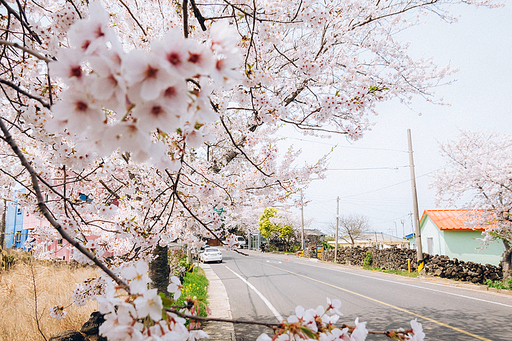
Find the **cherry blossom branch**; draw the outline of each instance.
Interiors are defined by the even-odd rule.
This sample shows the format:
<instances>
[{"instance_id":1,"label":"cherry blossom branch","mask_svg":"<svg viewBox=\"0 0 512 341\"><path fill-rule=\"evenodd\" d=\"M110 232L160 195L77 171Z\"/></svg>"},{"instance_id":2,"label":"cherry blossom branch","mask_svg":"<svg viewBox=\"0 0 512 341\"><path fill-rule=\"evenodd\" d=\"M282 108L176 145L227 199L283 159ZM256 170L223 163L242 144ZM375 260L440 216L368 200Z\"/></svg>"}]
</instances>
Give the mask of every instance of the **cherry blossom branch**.
<instances>
[{"instance_id":1,"label":"cherry blossom branch","mask_svg":"<svg viewBox=\"0 0 512 341\"><path fill-rule=\"evenodd\" d=\"M20 93L31 99L35 100L42 104L45 108L50 109L50 105L40 98L29 93L22 89L18 86L6 80L0 79L0 83L4 84L10 87Z\"/></svg>"},{"instance_id":2,"label":"cherry blossom branch","mask_svg":"<svg viewBox=\"0 0 512 341\"><path fill-rule=\"evenodd\" d=\"M0 0L1 3L6 7L7 11L17 19L23 27L27 29L36 42L40 44L42 43L38 35L34 32L32 30L30 26L27 22L22 19L21 15L11 8L8 3L4 0Z\"/></svg>"},{"instance_id":3,"label":"cherry blossom branch","mask_svg":"<svg viewBox=\"0 0 512 341\"><path fill-rule=\"evenodd\" d=\"M114 191L108 187L106 183L102 180L100 178L99 182L111 195L118 199L121 197L116 193L121 187L116 191Z\"/></svg>"},{"instance_id":4,"label":"cherry blossom branch","mask_svg":"<svg viewBox=\"0 0 512 341\"><path fill-rule=\"evenodd\" d=\"M181 204L183 208L185 208L190 215L214 237L221 245L225 245L225 243L218 237L216 233L209 228L204 222L195 215L192 211L185 203L179 195L177 191L177 189L175 189L175 195L178 200ZM242 255L247 256L249 255L236 249L231 250ZM168 173L168 174L170 178L170 174ZM168 172L167 169L166 172Z\"/></svg>"},{"instance_id":5,"label":"cherry blossom branch","mask_svg":"<svg viewBox=\"0 0 512 341\"><path fill-rule=\"evenodd\" d=\"M240 148L234 139L225 122L223 116L220 116L220 120L226 132L230 138L235 148L240 151L240 152L257 170L267 177L271 177L272 175L271 173L270 175L265 172L249 158L247 154Z\"/></svg>"},{"instance_id":6,"label":"cherry blossom branch","mask_svg":"<svg viewBox=\"0 0 512 341\"><path fill-rule=\"evenodd\" d=\"M206 321L221 322L237 324L254 325L264 326L272 329L277 330L283 324L279 323L269 323L254 321L246 321L230 319L219 318L211 317L204 317L193 315L186 314L176 309L172 309L166 308L165 310L173 313L183 318L186 318L191 320L200 321Z\"/></svg>"},{"instance_id":7,"label":"cherry blossom branch","mask_svg":"<svg viewBox=\"0 0 512 341\"><path fill-rule=\"evenodd\" d=\"M348 134L348 132L332 130L330 129L320 128L320 126L305 125L301 123L290 120L284 118L280 118L281 121L287 123L295 125L298 128L302 130L307 130L323 132L335 134L340 134L344 135Z\"/></svg>"},{"instance_id":8,"label":"cherry blossom branch","mask_svg":"<svg viewBox=\"0 0 512 341\"><path fill-rule=\"evenodd\" d=\"M147 36L147 34L145 30L141 24L135 16L129 7L123 0L119 0L120 3L125 7L132 18L137 24L145 36Z\"/></svg>"},{"instance_id":9,"label":"cherry blossom branch","mask_svg":"<svg viewBox=\"0 0 512 341\"><path fill-rule=\"evenodd\" d=\"M184 37L187 38L188 38L188 33L189 35L188 28L188 0L183 0L182 10L183 12L183 19Z\"/></svg>"},{"instance_id":10,"label":"cherry blossom branch","mask_svg":"<svg viewBox=\"0 0 512 341\"><path fill-rule=\"evenodd\" d=\"M206 31L207 29L205 25L205 19L199 10L198 6L196 5L195 0L190 0L190 2L192 6L194 15L198 21L203 31Z\"/></svg>"},{"instance_id":11,"label":"cherry blossom branch","mask_svg":"<svg viewBox=\"0 0 512 341\"><path fill-rule=\"evenodd\" d=\"M65 0L70 3L71 3L71 4L75 10L80 19L82 19L82 16L80 12L75 4L72 0Z\"/></svg>"},{"instance_id":12,"label":"cherry blossom branch","mask_svg":"<svg viewBox=\"0 0 512 341\"><path fill-rule=\"evenodd\" d=\"M165 310L169 312L173 313L183 318L189 319L194 321L211 322L219 322L236 324L264 326L269 328L275 331L281 329L285 327L286 323L269 323L254 321L249 321L230 319L210 317L203 317L184 313L177 309L167 308ZM396 337L405 336L412 332L412 330L390 330L388 331L368 331L368 334L377 335L383 335L396 340ZM354 331L355 327L345 324L343 324L337 328L341 329L348 328Z\"/></svg>"},{"instance_id":13,"label":"cherry blossom branch","mask_svg":"<svg viewBox=\"0 0 512 341\"><path fill-rule=\"evenodd\" d=\"M22 50L22 51L32 55L37 58L46 62L47 63L54 61L54 60L44 56L41 54L35 51L24 46L22 46L17 43L4 40L0 40L0 44L8 46L11 46L18 49ZM3 2L3 0L0 0L1 1Z\"/></svg>"},{"instance_id":14,"label":"cherry blossom branch","mask_svg":"<svg viewBox=\"0 0 512 341\"><path fill-rule=\"evenodd\" d=\"M2 119L0 119L0 130L3 132L5 140L17 156L24 168L29 172L32 182L32 187L35 193L37 200L37 205L42 214L47 220L59 233L62 237L64 239L88 258L111 278L119 285L125 288L129 293L129 288L125 282L108 268L104 263L82 245L79 243L66 232L60 224L53 216L45 203L41 190L40 191L38 176L35 170L25 157L22 151L21 151L9 132Z\"/></svg>"}]
</instances>

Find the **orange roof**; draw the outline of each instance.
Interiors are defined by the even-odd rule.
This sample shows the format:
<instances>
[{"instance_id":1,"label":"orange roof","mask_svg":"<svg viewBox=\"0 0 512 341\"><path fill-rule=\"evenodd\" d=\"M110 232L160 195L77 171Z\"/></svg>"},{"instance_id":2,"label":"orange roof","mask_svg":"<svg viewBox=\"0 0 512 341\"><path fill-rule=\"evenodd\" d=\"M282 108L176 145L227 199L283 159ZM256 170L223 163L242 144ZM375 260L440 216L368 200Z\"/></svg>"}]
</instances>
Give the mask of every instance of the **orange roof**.
<instances>
[{"instance_id":1,"label":"orange roof","mask_svg":"<svg viewBox=\"0 0 512 341\"><path fill-rule=\"evenodd\" d=\"M463 231L480 230L482 231L486 229L483 227L473 227L475 228L468 227L464 224L469 220L468 214L469 210L451 209L446 210L425 210L421 219L420 222L427 216L429 217L440 230L456 230Z\"/></svg>"}]
</instances>

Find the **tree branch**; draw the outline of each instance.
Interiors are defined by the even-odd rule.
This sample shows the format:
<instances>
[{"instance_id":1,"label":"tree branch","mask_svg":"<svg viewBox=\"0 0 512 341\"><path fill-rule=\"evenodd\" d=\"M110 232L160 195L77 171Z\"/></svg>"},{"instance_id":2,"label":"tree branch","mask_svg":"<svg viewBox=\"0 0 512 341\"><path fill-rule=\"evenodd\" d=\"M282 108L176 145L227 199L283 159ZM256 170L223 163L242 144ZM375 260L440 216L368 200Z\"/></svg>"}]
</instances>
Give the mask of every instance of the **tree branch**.
<instances>
[{"instance_id":1,"label":"tree branch","mask_svg":"<svg viewBox=\"0 0 512 341\"><path fill-rule=\"evenodd\" d=\"M41 191L39 185L38 177L37 173L25 157L23 153L19 148L4 123L2 118L0 118L0 129L3 133L6 141L17 156L23 166L30 174L32 183L32 187L36 195L38 208L47 220L59 233L62 237L83 254L115 281L120 286L124 287L127 292L130 292L126 282L124 281L110 270L106 265L81 244L79 243L67 233L56 219L55 219L46 205Z\"/></svg>"}]
</instances>

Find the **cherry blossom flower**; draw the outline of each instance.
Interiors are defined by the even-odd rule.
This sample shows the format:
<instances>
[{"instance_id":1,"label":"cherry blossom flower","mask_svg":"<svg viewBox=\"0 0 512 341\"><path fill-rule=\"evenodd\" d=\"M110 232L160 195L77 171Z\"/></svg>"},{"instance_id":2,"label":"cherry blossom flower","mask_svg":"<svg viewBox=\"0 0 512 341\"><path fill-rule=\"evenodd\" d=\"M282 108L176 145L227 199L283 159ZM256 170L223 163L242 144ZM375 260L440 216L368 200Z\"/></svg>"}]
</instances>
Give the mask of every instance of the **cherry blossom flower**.
<instances>
[{"instance_id":1,"label":"cherry blossom flower","mask_svg":"<svg viewBox=\"0 0 512 341\"><path fill-rule=\"evenodd\" d=\"M171 276L170 281L171 283L168 285L167 290L168 292L173 294L173 298L176 300L178 300L181 294L181 290L182 288L181 283L178 277L176 276Z\"/></svg>"},{"instance_id":2,"label":"cherry blossom flower","mask_svg":"<svg viewBox=\"0 0 512 341\"><path fill-rule=\"evenodd\" d=\"M146 262L140 261L133 266L126 267L121 270L121 275L127 279L129 283L130 289L132 293L138 293L142 294L147 291L147 286L150 281L150 279L147 274L148 270L148 266Z\"/></svg>"},{"instance_id":3,"label":"cherry blossom flower","mask_svg":"<svg viewBox=\"0 0 512 341\"><path fill-rule=\"evenodd\" d=\"M191 330L189 334L189 336L188 340L193 341L199 340L203 338L205 338L209 339L209 335L205 332L202 330Z\"/></svg>"},{"instance_id":4,"label":"cherry blossom flower","mask_svg":"<svg viewBox=\"0 0 512 341\"><path fill-rule=\"evenodd\" d=\"M144 292L142 296L137 297L134 302L135 306L137 310L137 315L139 318L143 318L149 315L154 321L158 321L162 319L162 312L163 306L161 297L157 294L157 289L151 289Z\"/></svg>"},{"instance_id":5,"label":"cherry blossom flower","mask_svg":"<svg viewBox=\"0 0 512 341\"><path fill-rule=\"evenodd\" d=\"M121 57L117 52L108 50L103 53L99 56L94 56L89 59L93 72L90 76L92 79L90 87L90 93L103 107L114 110L122 114L126 111L127 104L126 97L126 92L127 88L124 79L121 74Z\"/></svg>"},{"instance_id":6,"label":"cherry blossom flower","mask_svg":"<svg viewBox=\"0 0 512 341\"><path fill-rule=\"evenodd\" d=\"M226 238L226 243L223 247L227 250L232 250L237 248L238 246L238 241L235 235L231 234L230 236Z\"/></svg>"},{"instance_id":7,"label":"cherry blossom flower","mask_svg":"<svg viewBox=\"0 0 512 341\"><path fill-rule=\"evenodd\" d=\"M356 327L352 332L350 337L350 341L365 341L368 334L368 330L366 328L366 322L361 323L359 322L359 318L356 318L355 323Z\"/></svg>"},{"instance_id":8,"label":"cherry blossom flower","mask_svg":"<svg viewBox=\"0 0 512 341\"><path fill-rule=\"evenodd\" d=\"M423 332L422 325L416 321L418 320L417 319L411 320L410 325L411 323L412 331L413 335L408 334L406 340L415 341L423 341L425 337L425 333Z\"/></svg>"},{"instance_id":9,"label":"cherry blossom flower","mask_svg":"<svg viewBox=\"0 0 512 341\"><path fill-rule=\"evenodd\" d=\"M167 32L163 41L154 41L152 44L152 51L163 59L167 61L167 66L172 73L177 73L183 77L190 77L194 76L189 67L187 67L187 59L189 58L188 51L182 47L185 45L185 39L180 31L173 29Z\"/></svg>"},{"instance_id":10,"label":"cherry blossom flower","mask_svg":"<svg viewBox=\"0 0 512 341\"><path fill-rule=\"evenodd\" d=\"M98 147L100 150L102 155L108 155L121 146L123 152L126 151L137 153L141 150L145 150L149 149L152 143L147 133L141 130L137 124L121 122L113 126L106 127L100 144Z\"/></svg>"},{"instance_id":11,"label":"cherry blossom flower","mask_svg":"<svg viewBox=\"0 0 512 341\"><path fill-rule=\"evenodd\" d=\"M67 313L64 309L64 307L59 305L54 305L50 310L50 316L56 319L64 319Z\"/></svg>"},{"instance_id":12,"label":"cherry blossom flower","mask_svg":"<svg viewBox=\"0 0 512 341\"><path fill-rule=\"evenodd\" d=\"M181 120L175 113L175 109L164 104L164 102L160 100L155 100L153 101L149 101L135 107L133 111L133 115L136 119L137 124L140 129L146 132L150 132L156 130L157 128L167 133L172 133L181 126Z\"/></svg>"},{"instance_id":13,"label":"cherry blossom flower","mask_svg":"<svg viewBox=\"0 0 512 341\"><path fill-rule=\"evenodd\" d=\"M341 302L339 299L335 299L331 300L332 299L327 298L327 302L328 306L326 310L326 311L330 311L331 310L339 316L343 316L343 315L339 310L340 307L341 309Z\"/></svg>"},{"instance_id":14,"label":"cherry blossom flower","mask_svg":"<svg viewBox=\"0 0 512 341\"><path fill-rule=\"evenodd\" d=\"M75 89L69 89L67 96L65 96L63 100L57 103L53 107L53 111L55 119L67 122L67 126L71 131L76 132L86 133L86 129L83 128L92 127L94 131L94 128L99 125L100 127L104 118L104 115L101 108L97 107L87 94L80 91L76 91Z\"/></svg>"},{"instance_id":15,"label":"cherry blossom flower","mask_svg":"<svg viewBox=\"0 0 512 341\"><path fill-rule=\"evenodd\" d=\"M214 60L212 52L207 46L203 45L191 40L185 40L182 47L187 51L185 58L185 62L183 66L184 69L187 70L188 74L193 76L198 75L209 75L214 67Z\"/></svg>"},{"instance_id":16,"label":"cherry blossom flower","mask_svg":"<svg viewBox=\"0 0 512 341\"><path fill-rule=\"evenodd\" d=\"M57 54L58 61L51 62L49 65L50 71L53 76L59 77L63 79L68 85L79 85L83 83L86 73L83 69L82 65L83 59L83 55L80 51L72 49L60 49Z\"/></svg>"},{"instance_id":17,"label":"cherry blossom flower","mask_svg":"<svg viewBox=\"0 0 512 341\"><path fill-rule=\"evenodd\" d=\"M89 19L79 21L71 26L68 32L68 38L72 47L76 48L83 53L91 55L92 54L98 54L98 50L105 47L107 42L117 49L122 50L115 34L108 26L109 13L104 10L99 1L93 1L89 7Z\"/></svg>"},{"instance_id":18,"label":"cherry blossom flower","mask_svg":"<svg viewBox=\"0 0 512 341\"><path fill-rule=\"evenodd\" d=\"M138 50L132 50L123 58L122 65L122 69L123 75L129 88L128 95L130 99L133 103L144 101L154 100L160 96L161 92L178 81L178 78L172 76L168 68L164 66L162 58L154 54L148 54Z\"/></svg>"}]
</instances>

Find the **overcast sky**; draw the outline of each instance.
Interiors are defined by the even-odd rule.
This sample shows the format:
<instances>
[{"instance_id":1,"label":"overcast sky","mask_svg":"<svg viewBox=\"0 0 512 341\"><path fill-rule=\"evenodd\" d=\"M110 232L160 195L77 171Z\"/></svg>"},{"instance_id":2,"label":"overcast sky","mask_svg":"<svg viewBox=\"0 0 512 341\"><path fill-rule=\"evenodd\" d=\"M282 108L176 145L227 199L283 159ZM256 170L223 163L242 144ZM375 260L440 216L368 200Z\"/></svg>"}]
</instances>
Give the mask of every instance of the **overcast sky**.
<instances>
[{"instance_id":1,"label":"overcast sky","mask_svg":"<svg viewBox=\"0 0 512 341\"><path fill-rule=\"evenodd\" d=\"M362 214L368 217L374 230L401 236L412 232L410 213L413 211L407 141L407 129L411 129L415 161L420 217L424 209L449 208L436 206L434 200L435 191L428 186L432 182L431 173L445 166L445 162L439 153L439 143L456 139L460 130L489 130L512 133L512 66L512 10L510 5L499 9L476 8L462 5L455 8L461 15L457 24L447 24L432 16L426 24L401 33L404 41L411 41L411 55L418 57L433 57L436 63L441 66L448 64L461 70L454 75L455 83L436 89L436 95L452 105L444 106L430 104L418 98L411 109L396 101L383 104L378 107L380 115L372 119L377 123L359 142L349 142L342 136L335 136L330 139L297 136L287 141L303 149L304 157L310 160L321 155L337 144L338 146L330 157L327 179L314 181L304 193L305 200L309 202L304 211L305 218L313 218L312 227L327 231L330 224L335 224L336 208L336 197L340 196L340 214Z\"/></svg>"}]
</instances>

